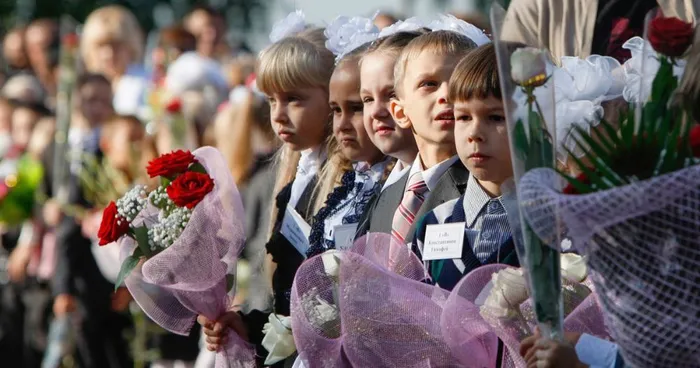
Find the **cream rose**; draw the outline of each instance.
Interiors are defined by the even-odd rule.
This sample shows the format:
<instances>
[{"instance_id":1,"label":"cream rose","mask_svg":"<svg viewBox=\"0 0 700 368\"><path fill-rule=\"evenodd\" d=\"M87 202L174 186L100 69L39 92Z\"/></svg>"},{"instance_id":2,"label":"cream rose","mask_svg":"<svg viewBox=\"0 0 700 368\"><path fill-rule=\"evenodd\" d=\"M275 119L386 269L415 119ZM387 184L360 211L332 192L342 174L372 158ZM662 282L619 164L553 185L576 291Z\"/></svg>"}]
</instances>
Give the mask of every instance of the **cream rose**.
<instances>
[{"instance_id":1,"label":"cream rose","mask_svg":"<svg viewBox=\"0 0 700 368\"><path fill-rule=\"evenodd\" d=\"M510 57L511 65L511 76L515 83L522 85L531 85L535 86L543 84L545 81L546 69L546 58L544 53L542 50L530 47L518 48ZM533 81L534 78L542 76L541 80L537 81Z\"/></svg>"}]
</instances>

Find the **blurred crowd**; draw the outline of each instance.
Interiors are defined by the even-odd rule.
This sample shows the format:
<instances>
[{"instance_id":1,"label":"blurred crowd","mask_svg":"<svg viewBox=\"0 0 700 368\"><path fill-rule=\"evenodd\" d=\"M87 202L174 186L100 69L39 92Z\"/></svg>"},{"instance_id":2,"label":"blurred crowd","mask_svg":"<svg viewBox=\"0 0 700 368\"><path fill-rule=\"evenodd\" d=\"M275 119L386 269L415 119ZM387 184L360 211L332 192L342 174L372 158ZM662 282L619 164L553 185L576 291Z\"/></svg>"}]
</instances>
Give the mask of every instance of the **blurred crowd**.
<instances>
[{"instance_id":1,"label":"blurred crowd","mask_svg":"<svg viewBox=\"0 0 700 368\"><path fill-rule=\"evenodd\" d=\"M149 160L174 149L193 149L208 145L217 147L227 158L230 170L244 198L248 242L241 271L253 270L239 279L250 293L238 293L246 302L245 309L261 308L269 303L267 294L255 295L255 290L262 290L266 281L261 273L276 170L273 157L280 144L269 123L266 98L255 87L255 55L244 47L233 47L225 42L226 23L220 12L206 7L195 7L181 22L159 31L157 46L147 53L144 34L134 15L121 6L105 6L89 14L74 43L77 65L62 65L61 59L71 45L56 19L38 19L26 26L13 28L4 35L2 53L6 68L0 77L0 157L4 160L25 156L41 164L44 172L33 216L19 225L3 225L0 253L0 353L5 367L74 366L88 367L193 366L199 355L198 367L213 365L212 355L201 354L197 327L190 337L176 336L160 330L135 308L128 291L115 287L119 264L118 247L98 247L96 238L101 217L100 202L114 200L107 193L118 195L135 184L150 184L144 168ZM80 188L81 171L88 171L94 182L105 182L110 188L95 186L91 197ZM186 122L185 140L176 139L167 121L175 116ZM63 78L67 78L74 74L69 107L59 95ZM385 13L374 18L379 29L395 23L396 18ZM69 110L69 129L61 133L60 109ZM97 158L97 169L87 170L81 157ZM484 18L466 17L471 23L484 26ZM56 166L68 151L66 169ZM62 138L66 152L56 149Z\"/></svg>"}]
</instances>

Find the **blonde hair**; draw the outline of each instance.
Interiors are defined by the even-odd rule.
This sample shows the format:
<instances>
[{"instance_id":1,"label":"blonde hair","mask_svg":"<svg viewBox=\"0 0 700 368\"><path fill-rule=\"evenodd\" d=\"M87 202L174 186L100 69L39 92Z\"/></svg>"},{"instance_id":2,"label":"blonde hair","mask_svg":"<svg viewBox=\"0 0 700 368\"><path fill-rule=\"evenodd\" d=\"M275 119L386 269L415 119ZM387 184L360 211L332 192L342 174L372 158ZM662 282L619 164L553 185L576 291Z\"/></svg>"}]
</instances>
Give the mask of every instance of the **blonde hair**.
<instances>
[{"instance_id":1,"label":"blonde hair","mask_svg":"<svg viewBox=\"0 0 700 368\"><path fill-rule=\"evenodd\" d=\"M403 49L405 47L414 39L422 35L430 32L430 30L426 28L422 28L418 30L407 32L400 32L380 38L373 42L362 55L358 64L361 66L363 61L367 55L378 53L386 54L394 58L397 58Z\"/></svg>"},{"instance_id":2,"label":"blonde hair","mask_svg":"<svg viewBox=\"0 0 700 368\"><path fill-rule=\"evenodd\" d=\"M269 108L267 104L256 99L252 92L246 90L247 94L244 99L238 102L233 102L227 106L217 115L213 126L215 138L215 144L227 159L229 167L235 182L240 188L248 180L255 162L253 140L256 133L260 133L263 139L270 142L277 142L274 133L268 121L268 114Z\"/></svg>"},{"instance_id":3,"label":"blonde hair","mask_svg":"<svg viewBox=\"0 0 700 368\"><path fill-rule=\"evenodd\" d=\"M267 95L307 87L319 87L327 91L330 79L334 69L334 55L325 46L326 37L322 28L311 28L292 36L286 37L264 49L260 54L258 61L258 72L256 78L258 89ZM279 152L277 158L279 165L274 191L275 195L294 179L301 153L291 150L286 144ZM277 216L277 208L273 200L270 228L272 232Z\"/></svg>"},{"instance_id":4,"label":"blonde hair","mask_svg":"<svg viewBox=\"0 0 700 368\"><path fill-rule=\"evenodd\" d=\"M143 32L135 16L127 9L118 5L112 5L99 8L91 13L86 19L82 34L81 49L81 55L88 70L99 70L96 60L89 56L93 55L96 43L106 39L111 41L123 43L129 51L132 63L142 62L144 47L144 37Z\"/></svg>"},{"instance_id":5,"label":"blonde hair","mask_svg":"<svg viewBox=\"0 0 700 368\"><path fill-rule=\"evenodd\" d=\"M409 61L417 58L424 52L429 52L440 55L455 56L463 56L472 49L476 48L476 44L469 38L461 34L455 32L442 30L428 33L415 38L403 49L396 62L394 70L394 76L395 90L399 95Z\"/></svg>"}]
</instances>

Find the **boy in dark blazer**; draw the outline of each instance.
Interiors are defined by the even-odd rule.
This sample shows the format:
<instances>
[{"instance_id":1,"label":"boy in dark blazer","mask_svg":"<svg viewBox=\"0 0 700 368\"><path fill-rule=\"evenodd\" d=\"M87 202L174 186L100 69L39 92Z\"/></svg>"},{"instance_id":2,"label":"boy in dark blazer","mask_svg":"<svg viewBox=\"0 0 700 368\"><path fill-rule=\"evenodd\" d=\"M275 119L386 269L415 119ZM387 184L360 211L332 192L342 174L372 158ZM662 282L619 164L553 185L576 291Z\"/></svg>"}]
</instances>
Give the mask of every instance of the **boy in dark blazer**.
<instances>
[{"instance_id":1,"label":"boy in dark blazer","mask_svg":"<svg viewBox=\"0 0 700 368\"><path fill-rule=\"evenodd\" d=\"M519 266L505 205L514 193L502 189L503 184L511 179L513 174L505 113L500 90L495 50L492 44L487 44L473 51L458 64L451 78L449 98L454 105L455 123L454 133L458 156L470 172L465 192L458 198L438 206L419 221L412 247L415 253L423 259L434 282L444 289L451 290L463 276L483 264L502 263ZM449 253L441 253L441 239L451 238L454 243ZM446 224L458 225L453 227L439 226ZM453 240L462 238L461 243ZM453 254L462 254L456 258Z\"/></svg>"},{"instance_id":2,"label":"boy in dark blazer","mask_svg":"<svg viewBox=\"0 0 700 368\"><path fill-rule=\"evenodd\" d=\"M456 155L453 130L454 116L448 100L448 83L455 65L467 52L475 47L474 42L465 36L451 31L435 31L420 36L411 41L402 51L395 65L395 89L397 97L391 103L391 113L398 126L413 131L419 152L408 173L375 197L368 206L358 227L358 236L371 232L391 233L398 240L407 244L411 244L417 219L436 206L461 195L467 184L468 172Z\"/></svg>"}]
</instances>

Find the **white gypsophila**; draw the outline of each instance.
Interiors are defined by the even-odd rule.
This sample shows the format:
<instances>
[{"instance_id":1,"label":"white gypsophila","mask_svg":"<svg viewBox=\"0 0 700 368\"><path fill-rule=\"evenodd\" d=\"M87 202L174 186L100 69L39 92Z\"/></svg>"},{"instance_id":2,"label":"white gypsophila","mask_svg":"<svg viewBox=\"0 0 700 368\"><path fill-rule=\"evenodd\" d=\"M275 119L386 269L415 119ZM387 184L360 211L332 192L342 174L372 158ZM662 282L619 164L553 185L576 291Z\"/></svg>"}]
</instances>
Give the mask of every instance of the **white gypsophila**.
<instances>
[{"instance_id":1,"label":"white gypsophila","mask_svg":"<svg viewBox=\"0 0 700 368\"><path fill-rule=\"evenodd\" d=\"M163 209L174 206L174 204L167 194L166 187L160 186L148 194L148 201L154 206L160 209Z\"/></svg>"},{"instance_id":2,"label":"white gypsophila","mask_svg":"<svg viewBox=\"0 0 700 368\"><path fill-rule=\"evenodd\" d=\"M145 207L147 200L146 187L143 185L137 185L130 190L122 197L116 201L117 211L119 216L125 219L129 222L132 222L136 217Z\"/></svg>"},{"instance_id":3,"label":"white gypsophila","mask_svg":"<svg viewBox=\"0 0 700 368\"><path fill-rule=\"evenodd\" d=\"M491 39L480 29L472 24L448 14L440 14L438 18L430 23L427 27L433 31L445 30L455 32L463 35L469 38L478 46L490 43Z\"/></svg>"},{"instance_id":4,"label":"white gypsophila","mask_svg":"<svg viewBox=\"0 0 700 368\"><path fill-rule=\"evenodd\" d=\"M168 214L162 210L159 213L157 223L148 229L148 233L149 243L151 250L155 251L159 249L164 249L172 245L180 236L185 228L191 217L192 211L184 207L178 207Z\"/></svg>"}]
</instances>

